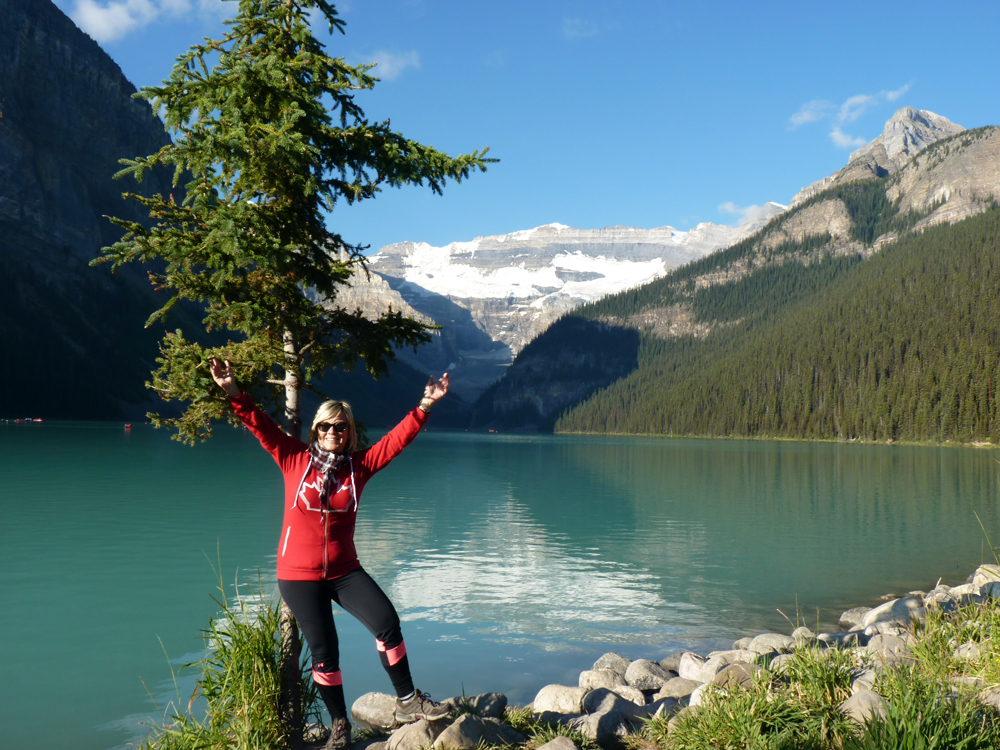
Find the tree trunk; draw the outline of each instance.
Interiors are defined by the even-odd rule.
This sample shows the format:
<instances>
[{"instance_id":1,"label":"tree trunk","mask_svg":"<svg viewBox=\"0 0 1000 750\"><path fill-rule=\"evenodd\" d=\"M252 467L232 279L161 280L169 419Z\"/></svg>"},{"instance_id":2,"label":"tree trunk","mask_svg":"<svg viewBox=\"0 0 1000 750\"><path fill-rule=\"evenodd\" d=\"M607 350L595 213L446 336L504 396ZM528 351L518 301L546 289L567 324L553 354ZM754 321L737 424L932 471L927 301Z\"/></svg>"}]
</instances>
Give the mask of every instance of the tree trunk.
<instances>
[{"instance_id":1,"label":"tree trunk","mask_svg":"<svg viewBox=\"0 0 1000 750\"><path fill-rule=\"evenodd\" d=\"M300 399L301 386L300 375L300 362L297 342L294 335L291 331L286 330L283 335L285 359L285 376L284 380L285 396L285 433L301 440L302 425Z\"/></svg>"},{"instance_id":2,"label":"tree trunk","mask_svg":"<svg viewBox=\"0 0 1000 750\"><path fill-rule=\"evenodd\" d=\"M294 750L302 746L303 735L303 719L301 707L300 670L299 666L301 657L300 638L296 620L287 605L282 601L280 628L280 655L281 693L281 718L290 747Z\"/></svg>"},{"instance_id":3,"label":"tree trunk","mask_svg":"<svg viewBox=\"0 0 1000 750\"><path fill-rule=\"evenodd\" d=\"M281 713L290 747L294 750L302 746L303 730L303 720L301 708L300 662L301 652L299 631L296 620L286 603L282 602L280 632ZM287 330L283 334L285 358L285 433L296 438L301 438L302 423L300 409L300 366L297 342L293 333Z\"/></svg>"}]
</instances>

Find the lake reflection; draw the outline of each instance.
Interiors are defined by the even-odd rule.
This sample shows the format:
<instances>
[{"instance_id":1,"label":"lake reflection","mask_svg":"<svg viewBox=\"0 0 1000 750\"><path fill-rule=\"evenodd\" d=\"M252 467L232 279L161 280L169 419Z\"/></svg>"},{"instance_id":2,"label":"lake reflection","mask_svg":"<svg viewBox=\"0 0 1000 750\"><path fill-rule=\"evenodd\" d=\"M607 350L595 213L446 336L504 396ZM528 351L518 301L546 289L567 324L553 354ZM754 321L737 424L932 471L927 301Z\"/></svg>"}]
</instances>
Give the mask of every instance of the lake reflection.
<instances>
[{"instance_id":1,"label":"lake reflection","mask_svg":"<svg viewBox=\"0 0 1000 750\"><path fill-rule=\"evenodd\" d=\"M832 628L841 611L884 594L960 582L984 559L984 538L974 513L1000 539L995 450L770 442L474 435L426 432L369 485L361 501L357 539L362 562L390 594L400 612L417 685L438 697L498 690L523 704L548 682L570 683L602 653L612 649L634 658L659 658L680 647L706 651L762 629L791 630L786 619ZM139 425L126 435L118 426L47 424L0 427L2 466L0 577L9 605L0 616L1 684L18 686L0 702L4 747L22 748L42 722L51 726L51 675L58 671L67 701L48 736L54 746L109 748L141 737L143 720L160 718L166 701L190 695L192 677L175 689L168 664L189 661L201 648L200 632L216 608L210 597L221 573L229 596L234 581L259 580L271 595L282 498L280 473L249 434L222 428L211 442L192 449L168 441L168 435ZM338 615L348 701L369 690L389 691L370 637L350 616Z\"/></svg>"}]
</instances>

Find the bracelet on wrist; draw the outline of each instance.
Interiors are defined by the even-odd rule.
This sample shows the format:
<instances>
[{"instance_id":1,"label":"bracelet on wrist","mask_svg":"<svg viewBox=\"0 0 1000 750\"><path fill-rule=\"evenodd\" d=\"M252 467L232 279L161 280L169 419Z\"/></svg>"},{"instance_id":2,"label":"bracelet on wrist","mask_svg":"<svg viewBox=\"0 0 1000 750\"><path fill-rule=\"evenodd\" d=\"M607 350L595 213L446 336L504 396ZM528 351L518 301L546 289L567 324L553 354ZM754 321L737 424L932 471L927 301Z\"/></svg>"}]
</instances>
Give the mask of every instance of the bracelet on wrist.
<instances>
[{"instance_id":1,"label":"bracelet on wrist","mask_svg":"<svg viewBox=\"0 0 1000 750\"><path fill-rule=\"evenodd\" d=\"M429 401L428 399L422 399L420 403L418 404L418 408L426 414L429 414L431 406L433 405L433 401Z\"/></svg>"}]
</instances>

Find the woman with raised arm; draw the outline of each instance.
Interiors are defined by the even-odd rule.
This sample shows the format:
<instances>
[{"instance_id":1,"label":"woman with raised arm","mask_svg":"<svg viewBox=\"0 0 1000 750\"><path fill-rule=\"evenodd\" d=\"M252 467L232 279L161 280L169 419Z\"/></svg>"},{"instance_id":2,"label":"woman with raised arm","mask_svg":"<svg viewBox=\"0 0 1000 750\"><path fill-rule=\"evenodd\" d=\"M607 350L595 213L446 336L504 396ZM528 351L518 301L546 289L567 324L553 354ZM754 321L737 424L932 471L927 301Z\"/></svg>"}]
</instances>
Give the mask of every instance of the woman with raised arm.
<instances>
[{"instance_id":1,"label":"woman with raised arm","mask_svg":"<svg viewBox=\"0 0 1000 750\"><path fill-rule=\"evenodd\" d=\"M312 654L313 678L331 716L333 727L326 747L333 750L349 745L351 728L348 718L339 663L339 648L331 601L357 618L374 636L381 661L397 694L395 719L403 724L423 718L432 721L448 716L449 710L413 687L398 615L390 600L360 564L354 543L354 530L360 497L367 481L405 448L420 431L433 404L448 392L449 374L428 382L421 401L396 427L369 449L357 450L357 435L350 405L341 401L322 402L314 418L305 443L286 434L258 408L237 383L228 359L224 364L213 358L211 365L212 378L227 393L235 413L274 458L284 474L285 490L284 520L278 546L277 575L280 593L301 628Z\"/></svg>"}]
</instances>

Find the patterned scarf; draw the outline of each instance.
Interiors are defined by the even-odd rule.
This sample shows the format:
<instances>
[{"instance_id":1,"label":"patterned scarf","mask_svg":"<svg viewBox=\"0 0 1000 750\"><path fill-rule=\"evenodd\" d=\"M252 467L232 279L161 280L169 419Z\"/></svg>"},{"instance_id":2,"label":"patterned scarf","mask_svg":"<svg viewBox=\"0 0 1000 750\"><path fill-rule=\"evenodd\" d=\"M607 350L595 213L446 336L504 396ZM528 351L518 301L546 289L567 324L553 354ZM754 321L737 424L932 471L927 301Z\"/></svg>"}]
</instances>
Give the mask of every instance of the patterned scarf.
<instances>
[{"instance_id":1,"label":"patterned scarf","mask_svg":"<svg viewBox=\"0 0 1000 750\"><path fill-rule=\"evenodd\" d=\"M327 503L331 490L335 483L335 474L349 457L348 453L336 453L325 450L314 443L309 448L311 467L324 475L320 488L320 498L323 503Z\"/></svg>"}]
</instances>

